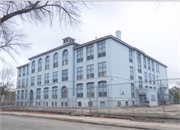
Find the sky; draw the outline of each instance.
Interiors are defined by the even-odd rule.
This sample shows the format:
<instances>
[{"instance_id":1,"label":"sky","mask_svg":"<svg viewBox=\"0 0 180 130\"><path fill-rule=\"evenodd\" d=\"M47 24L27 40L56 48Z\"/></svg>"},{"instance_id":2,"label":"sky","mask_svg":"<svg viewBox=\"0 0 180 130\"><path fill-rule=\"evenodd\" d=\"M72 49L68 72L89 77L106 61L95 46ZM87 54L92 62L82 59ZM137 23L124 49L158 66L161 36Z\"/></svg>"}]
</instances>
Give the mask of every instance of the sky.
<instances>
[{"instance_id":1,"label":"sky","mask_svg":"<svg viewBox=\"0 0 180 130\"><path fill-rule=\"evenodd\" d=\"M94 2L88 5L88 8L83 8L81 11L81 19L83 23L79 29L72 30L74 29L61 28L57 20L54 23L53 28L51 28L47 25L38 25L27 23L20 22L18 27L22 28L28 37L26 42L32 43L32 49L25 52L21 52L20 56L16 56L18 63L7 57L7 59L10 64L16 71L16 67L25 64L29 62L28 58L48 50L54 48L63 44L62 39L69 36L76 39L75 42L81 44L104 36L111 35L115 36L115 31L120 30L121 32L121 39L132 46L137 48L141 50L150 56L163 63L168 66L167 70L168 78L180 78L180 13L180 2L161 2L158 8L157 2ZM173 87L178 80L169 81L169 87Z\"/></svg>"}]
</instances>

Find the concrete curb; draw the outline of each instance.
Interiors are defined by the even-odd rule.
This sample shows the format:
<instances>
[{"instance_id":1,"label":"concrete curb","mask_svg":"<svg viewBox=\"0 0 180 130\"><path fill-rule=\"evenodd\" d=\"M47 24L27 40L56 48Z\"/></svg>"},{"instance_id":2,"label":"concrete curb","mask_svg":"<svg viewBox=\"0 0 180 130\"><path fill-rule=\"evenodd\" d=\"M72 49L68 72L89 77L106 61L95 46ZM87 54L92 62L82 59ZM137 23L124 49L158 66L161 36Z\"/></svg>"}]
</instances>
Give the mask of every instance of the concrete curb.
<instances>
[{"instance_id":1,"label":"concrete curb","mask_svg":"<svg viewBox=\"0 0 180 130\"><path fill-rule=\"evenodd\" d=\"M0 112L1 115L10 115L19 116L32 117L37 118L50 119L64 121L74 122L83 123L93 124L100 125L105 125L118 127L133 128L140 129L153 130L151 129L156 130L170 130L168 129L174 130L178 130L178 127L177 129L169 128L163 128L151 126L151 128L150 128L146 126L139 126L131 124L126 125L128 124L116 123L109 123L102 121L89 121L81 119L74 119L59 117L53 117L53 115L50 117L37 115L33 115L32 113L32 115L24 113L22 114L10 113L6 113Z\"/></svg>"}]
</instances>

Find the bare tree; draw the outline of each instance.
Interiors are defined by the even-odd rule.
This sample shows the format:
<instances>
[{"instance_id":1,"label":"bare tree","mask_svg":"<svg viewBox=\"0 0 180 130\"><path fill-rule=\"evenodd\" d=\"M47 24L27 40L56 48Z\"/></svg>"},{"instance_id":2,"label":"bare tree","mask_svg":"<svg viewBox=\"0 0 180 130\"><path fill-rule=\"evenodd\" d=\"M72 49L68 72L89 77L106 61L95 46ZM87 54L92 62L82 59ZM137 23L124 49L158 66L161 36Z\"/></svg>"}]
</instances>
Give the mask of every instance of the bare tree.
<instances>
[{"instance_id":1,"label":"bare tree","mask_svg":"<svg viewBox=\"0 0 180 130\"><path fill-rule=\"evenodd\" d=\"M14 80L13 79L14 75L14 71L13 70L8 68L4 68L1 72L0 70L0 107L1 105L2 96L6 96L6 95L11 88L14 87Z\"/></svg>"},{"instance_id":2,"label":"bare tree","mask_svg":"<svg viewBox=\"0 0 180 130\"><path fill-rule=\"evenodd\" d=\"M20 19L24 22L26 22L35 23L36 25L41 24L47 24L47 23L52 27L55 17L58 17L59 19L60 26L73 28L73 29L80 26L81 25L80 14L81 7L87 6L85 2L80 2L68 1L64 2L60 1L1 1L0 4L0 50L1 54L3 53L4 55L0 55L0 61L1 61L5 62L5 55L9 55L9 56L15 60L15 58L13 54L19 54L20 50L20 49L25 50L31 49L30 48L30 44L26 43L24 37L25 39L25 34L23 34L21 30L17 29L18 23L18 19Z\"/></svg>"}]
</instances>

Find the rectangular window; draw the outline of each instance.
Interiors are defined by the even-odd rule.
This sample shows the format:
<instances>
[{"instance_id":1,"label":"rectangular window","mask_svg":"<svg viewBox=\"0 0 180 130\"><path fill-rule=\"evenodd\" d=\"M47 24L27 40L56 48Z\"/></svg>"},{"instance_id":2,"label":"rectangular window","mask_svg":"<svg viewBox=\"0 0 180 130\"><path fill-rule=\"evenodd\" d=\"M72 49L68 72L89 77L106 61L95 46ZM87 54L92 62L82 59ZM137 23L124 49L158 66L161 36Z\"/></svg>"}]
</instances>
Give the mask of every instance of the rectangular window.
<instances>
[{"instance_id":1,"label":"rectangular window","mask_svg":"<svg viewBox=\"0 0 180 130\"><path fill-rule=\"evenodd\" d=\"M64 70L62 70L62 81L68 81L68 69Z\"/></svg>"},{"instance_id":2,"label":"rectangular window","mask_svg":"<svg viewBox=\"0 0 180 130\"><path fill-rule=\"evenodd\" d=\"M56 86L52 88L52 98L57 98L58 92L58 88Z\"/></svg>"},{"instance_id":3,"label":"rectangular window","mask_svg":"<svg viewBox=\"0 0 180 130\"><path fill-rule=\"evenodd\" d=\"M131 62L133 62L132 54L132 50L129 50L129 62L133 63Z\"/></svg>"},{"instance_id":4,"label":"rectangular window","mask_svg":"<svg viewBox=\"0 0 180 130\"><path fill-rule=\"evenodd\" d=\"M41 99L41 89L39 89L41 88L37 89L36 96L37 99Z\"/></svg>"},{"instance_id":5,"label":"rectangular window","mask_svg":"<svg viewBox=\"0 0 180 130\"><path fill-rule=\"evenodd\" d=\"M88 96L93 97L94 97L94 83L87 83L87 97L90 97Z\"/></svg>"},{"instance_id":6,"label":"rectangular window","mask_svg":"<svg viewBox=\"0 0 180 130\"><path fill-rule=\"evenodd\" d=\"M144 64L144 68L146 68L146 57L143 57Z\"/></svg>"},{"instance_id":7,"label":"rectangular window","mask_svg":"<svg viewBox=\"0 0 180 130\"><path fill-rule=\"evenodd\" d=\"M156 63L156 72L159 73L159 65L160 64Z\"/></svg>"},{"instance_id":8,"label":"rectangular window","mask_svg":"<svg viewBox=\"0 0 180 130\"><path fill-rule=\"evenodd\" d=\"M21 77L21 68L19 68L19 77Z\"/></svg>"},{"instance_id":9,"label":"rectangular window","mask_svg":"<svg viewBox=\"0 0 180 130\"><path fill-rule=\"evenodd\" d=\"M29 75L29 65L27 65L27 75Z\"/></svg>"},{"instance_id":10,"label":"rectangular window","mask_svg":"<svg viewBox=\"0 0 180 130\"><path fill-rule=\"evenodd\" d=\"M98 87L99 97L107 97L107 86L106 82L102 81L103 82L98 82Z\"/></svg>"},{"instance_id":11,"label":"rectangular window","mask_svg":"<svg viewBox=\"0 0 180 130\"><path fill-rule=\"evenodd\" d=\"M141 73L142 72L141 69L141 56L138 52L137 56L137 60L138 68L138 72Z\"/></svg>"},{"instance_id":12,"label":"rectangular window","mask_svg":"<svg viewBox=\"0 0 180 130\"><path fill-rule=\"evenodd\" d=\"M83 79L83 65L82 67L78 67L77 70L77 80Z\"/></svg>"},{"instance_id":13,"label":"rectangular window","mask_svg":"<svg viewBox=\"0 0 180 130\"><path fill-rule=\"evenodd\" d=\"M148 59L148 68L150 71L150 59Z\"/></svg>"},{"instance_id":14,"label":"rectangular window","mask_svg":"<svg viewBox=\"0 0 180 130\"><path fill-rule=\"evenodd\" d=\"M149 82L151 85L151 74L149 72Z\"/></svg>"},{"instance_id":15,"label":"rectangular window","mask_svg":"<svg viewBox=\"0 0 180 130\"><path fill-rule=\"evenodd\" d=\"M23 76L25 76L25 67L23 67Z\"/></svg>"},{"instance_id":16,"label":"rectangular window","mask_svg":"<svg viewBox=\"0 0 180 130\"><path fill-rule=\"evenodd\" d=\"M49 84L49 73L48 73L46 74L45 75L45 84Z\"/></svg>"},{"instance_id":17,"label":"rectangular window","mask_svg":"<svg viewBox=\"0 0 180 130\"><path fill-rule=\"evenodd\" d=\"M28 84L29 80L30 79L26 78L26 87L30 86L29 85L29 82Z\"/></svg>"},{"instance_id":18,"label":"rectangular window","mask_svg":"<svg viewBox=\"0 0 180 130\"><path fill-rule=\"evenodd\" d=\"M21 80L18 80L18 88L21 87Z\"/></svg>"},{"instance_id":19,"label":"rectangular window","mask_svg":"<svg viewBox=\"0 0 180 130\"><path fill-rule=\"evenodd\" d=\"M20 91L18 91L17 94L17 99L20 99Z\"/></svg>"},{"instance_id":20,"label":"rectangular window","mask_svg":"<svg viewBox=\"0 0 180 130\"><path fill-rule=\"evenodd\" d=\"M101 77L106 76L106 62L100 62L102 63L98 63L98 76Z\"/></svg>"},{"instance_id":21,"label":"rectangular window","mask_svg":"<svg viewBox=\"0 0 180 130\"><path fill-rule=\"evenodd\" d=\"M135 97L134 92L134 85L135 84L131 83L131 95L133 99Z\"/></svg>"},{"instance_id":22,"label":"rectangular window","mask_svg":"<svg viewBox=\"0 0 180 130\"><path fill-rule=\"evenodd\" d=\"M25 79L23 79L22 82L22 87L25 87Z\"/></svg>"},{"instance_id":23,"label":"rectangular window","mask_svg":"<svg viewBox=\"0 0 180 130\"><path fill-rule=\"evenodd\" d=\"M27 99L27 90L25 90L25 99Z\"/></svg>"},{"instance_id":24,"label":"rectangular window","mask_svg":"<svg viewBox=\"0 0 180 130\"><path fill-rule=\"evenodd\" d=\"M155 101L156 99L155 100L155 95L151 95L151 101Z\"/></svg>"},{"instance_id":25,"label":"rectangular window","mask_svg":"<svg viewBox=\"0 0 180 130\"><path fill-rule=\"evenodd\" d=\"M91 65L87 65L87 78L94 78L94 65L93 64Z\"/></svg>"},{"instance_id":26,"label":"rectangular window","mask_svg":"<svg viewBox=\"0 0 180 130\"><path fill-rule=\"evenodd\" d=\"M147 74L148 73L144 72L145 81L147 84Z\"/></svg>"},{"instance_id":27,"label":"rectangular window","mask_svg":"<svg viewBox=\"0 0 180 130\"><path fill-rule=\"evenodd\" d=\"M24 90L21 90L21 98L23 101L24 97Z\"/></svg>"},{"instance_id":28,"label":"rectangular window","mask_svg":"<svg viewBox=\"0 0 180 130\"><path fill-rule=\"evenodd\" d=\"M155 86L155 75L152 75L153 79L153 83Z\"/></svg>"},{"instance_id":29,"label":"rectangular window","mask_svg":"<svg viewBox=\"0 0 180 130\"><path fill-rule=\"evenodd\" d=\"M78 84L77 87L77 97L83 97L83 84Z\"/></svg>"},{"instance_id":30,"label":"rectangular window","mask_svg":"<svg viewBox=\"0 0 180 130\"><path fill-rule=\"evenodd\" d=\"M95 59L94 58L94 50L93 45L89 46L87 48L87 60Z\"/></svg>"},{"instance_id":31,"label":"rectangular window","mask_svg":"<svg viewBox=\"0 0 180 130\"><path fill-rule=\"evenodd\" d=\"M44 99L48 99L49 95L49 88L44 88Z\"/></svg>"},{"instance_id":32,"label":"rectangular window","mask_svg":"<svg viewBox=\"0 0 180 130\"><path fill-rule=\"evenodd\" d=\"M53 72L53 83L58 82L58 72Z\"/></svg>"},{"instance_id":33,"label":"rectangular window","mask_svg":"<svg viewBox=\"0 0 180 130\"><path fill-rule=\"evenodd\" d=\"M134 68L130 66L130 79L133 80L134 78L133 69Z\"/></svg>"},{"instance_id":34,"label":"rectangular window","mask_svg":"<svg viewBox=\"0 0 180 130\"><path fill-rule=\"evenodd\" d=\"M78 51L77 49L77 63L82 62L83 62L83 49L79 49Z\"/></svg>"},{"instance_id":35,"label":"rectangular window","mask_svg":"<svg viewBox=\"0 0 180 130\"><path fill-rule=\"evenodd\" d=\"M159 85L159 80L157 75L157 85Z\"/></svg>"},{"instance_id":36,"label":"rectangular window","mask_svg":"<svg viewBox=\"0 0 180 130\"><path fill-rule=\"evenodd\" d=\"M138 78L139 80L139 88L142 89L143 88L142 77L139 76Z\"/></svg>"},{"instance_id":37,"label":"rectangular window","mask_svg":"<svg viewBox=\"0 0 180 130\"><path fill-rule=\"evenodd\" d=\"M98 57L102 57L106 56L106 51L105 42L101 42L103 43L98 43Z\"/></svg>"},{"instance_id":38,"label":"rectangular window","mask_svg":"<svg viewBox=\"0 0 180 130\"><path fill-rule=\"evenodd\" d=\"M36 84L41 85L41 75L38 75L38 80L37 78L38 83Z\"/></svg>"},{"instance_id":39,"label":"rectangular window","mask_svg":"<svg viewBox=\"0 0 180 130\"><path fill-rule=\"evenodd\" d=\"M152 60L152 71L154 71L154 62Z\"/></svg>"},{"instance_id":40,"label":"rectangular window","mask_svg":"<svg viewBox=\"0 0 180 130\"><path fill-rule=\"evenodd\" d=\"M35 77L31 77L31 86L32 86L36 85L34 84L35 80L34 82Z\"/></svg>"}]
</instances>

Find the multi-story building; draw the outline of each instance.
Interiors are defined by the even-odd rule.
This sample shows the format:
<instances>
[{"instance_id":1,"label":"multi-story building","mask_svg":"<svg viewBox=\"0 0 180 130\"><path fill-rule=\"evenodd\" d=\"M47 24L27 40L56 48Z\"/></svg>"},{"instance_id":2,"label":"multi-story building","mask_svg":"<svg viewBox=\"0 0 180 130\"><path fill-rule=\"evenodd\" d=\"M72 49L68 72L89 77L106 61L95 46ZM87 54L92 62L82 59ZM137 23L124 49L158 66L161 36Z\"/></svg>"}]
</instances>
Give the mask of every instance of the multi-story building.
<instances>
[{"instance_id":1,"label":"multi-story building","mask_svg":"<svg viewBox=\"0 0 180 130\"><path fill-rule=\"evenodd\" d=\"M167 79L167 66L138 49L126 43L121 40L121 32L116 30L116 37L110 35L93 40L83 44L79 44L75 42L75 39L68 37L63 39L63 45L34 56L29 58L29 63L21 66L17 67L18 71L16 95L16 101L17 105L50 106L57 106L61 107L68 106L89 106L87 105L103 107L108 106L107 101L112 100L111 105L113 107L129 106L133 104L136 105L145 105L145 101L150 101L150 105L154 106L158 105L158 94L160 91L160 84L159 79ZM162 84L168 88L168 83L167 81ZM166 89L164 93L169 94L169 90L170 89Z\"/></svg>"}]
</instances>

